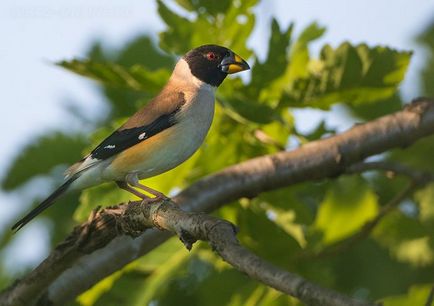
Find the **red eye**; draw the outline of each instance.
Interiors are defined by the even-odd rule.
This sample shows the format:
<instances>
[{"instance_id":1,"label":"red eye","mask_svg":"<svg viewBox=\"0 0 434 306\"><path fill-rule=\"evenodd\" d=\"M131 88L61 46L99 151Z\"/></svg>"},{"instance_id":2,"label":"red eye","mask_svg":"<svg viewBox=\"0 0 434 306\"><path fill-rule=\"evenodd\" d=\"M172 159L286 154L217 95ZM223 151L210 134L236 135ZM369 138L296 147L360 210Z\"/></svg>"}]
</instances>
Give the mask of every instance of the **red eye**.
<instances>
[{"instance_id":1,"label":"red eye","mask_svg":"<svg viewBox=\"0 0 434 306\"><path fill-rule=\"evenodd\" d=\"M214 60L216 58L216 54L213 52L208 52L207 55L207 59L210 60Z\"/></svg>"}]
</instances>

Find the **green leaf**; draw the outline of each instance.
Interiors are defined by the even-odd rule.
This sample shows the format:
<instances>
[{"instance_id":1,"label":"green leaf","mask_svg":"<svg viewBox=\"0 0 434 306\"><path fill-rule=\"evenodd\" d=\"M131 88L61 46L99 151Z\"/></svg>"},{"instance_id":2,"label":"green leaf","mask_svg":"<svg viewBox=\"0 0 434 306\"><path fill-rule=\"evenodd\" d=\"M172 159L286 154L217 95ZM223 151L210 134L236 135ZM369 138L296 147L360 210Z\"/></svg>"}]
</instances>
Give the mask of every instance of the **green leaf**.
<instances>
[{"instance_id":1,"label":"green leaf","mask_svg":"<svg viewBox=\"0 0 434 306\"><path fill-rule=\"evenodd\" d=\"M303 30L291 49L290 58L290 66L288 67L287 76L284 78L289 82L299 78L307 77L309 74L309 67L308 65L310 60L309 49L309 44L323 36L327 28L319 26L316 22L313 22Z\"/></svg>"},{"instance_id":2,"label":"green leaf","mask_svg":"<svg viewBox=\"0 0 434 306\"><path fill-rule=\"evenodd\" d=\"M282 120L279 116L285 113L287 109L282 109L280 102L285 89L288 87L295 73L301 73L296 70L303 66L305 70L307 66L308 54L307 43L322 35L324 29L313 24L306 29L296 43L297 54L293 51L289 52L293 27L292 23L285 29L281 29L277 21L273 19L271 25L271 33L266 60L261 64L257 59L252 68L252 77L251 81L247 86L241 83L231 83L230 91L226 87L221 90L223 97L219 98L226 106L234 110L240 115L247 120L261 124L266 124L275 121ZM306 55L306 63L302 63L302 54Z\"/></svg>"},{"instance_id":3,"label":"green leaf","mask_svg":"<svg viewBox=\"0 0 434 306\"><path fill-rule=\"evenodd\" d=\"M340 178L327 193L325 198L321 204L315 222L315 228L319 230L323 233L323 243L329 244L340 240L353 234L358 230L368 221L375 217L378 211L377 197L364 180L356 176L350 177Z\"/></svg>"},{"instance_id":4,"label":"green leaf","mask_svg":"<svg viewBox=\"0 0 434 306\"><path fill-rule=\"evenodd\" d=\"M172 70L176 59L173 55L165 53L160 49L158 47L149 36L139 36L127 44L114 55L111 50L107 51L101 61L110 61L125 67L131 67L135 65L140 65L151 71L156 71L163 69ZM92 60L98 61L98 59L91 56Z\"/></svg>"},{"instance_id":5,"label":"green leaf","mask_svg":"<svg viewBox=\"0 0 434 306\"><path fill-rule=\"evenodd\" d=\"M237 224L242 230L238 235L241 243L250 249L256 254L261 257L283 267L290 267L294 256L300 251L303 244L303 238L296 224L292 226L283 227L279 225L283 220L281 219L276 222L274 214L258 201L250 201L242 204L247 207L239 209Z\"/></svg>"},{"instance_id":6,"label":"green leaf","mask_svg":"<svg viewBox=\"0 0 434 306\"><path fill-rule=\"evenodd\" d=\"M347 250L327 259L320 260L323 264L330 267L333 279L332 287L337 288L346 293L364 299L375 300L383 297L402 293L413 284L418 283L432 282L433 271L431 267L416 268L396 261L389 255L389 250L382 247L372 240L368 238L360 241Z\"/></svg>"},{"instance_id":7,"label":"green leaf","mask_svg":"<svg viewBox=\"0 0 434 306\"><path fill-rule=\"evenodd\" d=\"M118 65L124 69L129 69L134 66L143 67L150 73L156 71L166 69L168 74L173 69L175 58L171 55L166 54L160 49L155 44L150 37L146 36L140 36L129 42L122 44L122 49L114 50L99 42L93 44L89 52L88 57L91 62L103 64L104 63L112 63ZM102 93L105 97L104 101L108 103L110 111L106 120L115 119L121 117L129 117L141 106L145 105L151 98L155 96L156 91L146 90L148 85L143 83L144 91L131 90L119 85L104 84L102 79L98 81L103 84ZM167 77L161 81L163 84Z\"/></svg>"},{"instance_id":8,"label":"green leaf","mask_svg":"<svg viewBox=\"0 0 434 306\"><path fill-rule=\"evenodd\" d=\"M143 66L152 71L164 68L168 69L172 69L175 59L172 55L166 53L160 49L149 35L142 35L136 37L132 40L122 44L120 49L114 49L110 46L105 45L102 41L97 41L92 44L89 49L87 58L95 62L106 62L115 63L124 67L130 67L137 64Z\"/></svg>"},{"instance_id":9,"label":"green leaf","mask_svg":"<svg viewBox=\"0 0 434 306\"><path fill-rule=\"evenodd\" d=\"M76 301L82 306L90 306L94 305L99 298L105 293L109 291L113 286L116 281L129 269L124 268L103 279L94 285L88 290L83 293L77 297Z\"/></svg>"},{"instance_id":10,"label":"green leaf","mask_svg":"<svg viewBox=\"0 0 434 306\"><path fill-rule=\"evenodd\" d=\"M158 305L207 305L212 306L229 305L233 306L240 305L254 305L249 303L258 299L252 294L258 286L256 282L251 280L241 273L232 268L226 264L224 266L213 263L217 260L218 264L223 261L208 250L202 250L199 257L195 256L191 257L184 273L179 273L176 278L171 279L169 285L163 295L157 297ZM204 253L209 254L204 257Z\"/></svg>"},{"instance_id":11,"label":"green leaf","mask_svg":"<svg viewBox=\"0 0 434 306\"><path fill-rule=\"evenodd\" d=\"M21 150L9 167L2 183L2 188L6 190L11 190L24 184L33 178L40 175L47 175L57 166L65 164L72 164L81 158L82 151L86 144L85 138L82 134L69 135L59 132L51 132L47 134L35 139L29 144Z\"/></svg>"},{"instance_id":12,"label":"green leaf","mask_svg":"<svg viewBox=\"0 0 434 306\"><path fill-rule=\"evenodd\" d=\"M434 204L433 206L434 200L434 183L431 183L424 188L416 192L415 196L415 200L419 203L419 219L426 225L431 226L431 229L434 229Z\"/></svg>"},{"instance_id":13,"label":"green leaf","mask_svg":"<svg viewBox=\"0 0 434 306\"><path fill-rule=\"evenodd\" d=\"M387 115L397 111L401 110L404 103L401 98L398 91L394 95L384 100L375 101L371 103L367 104L346 105L354 116L363 120L368 121L373 120L379 117Z\"/></svg>"},{"instance_id":14,"label":"green leaf","mask_svg":"<svg viewBox=\"0 0 434 306\"><path fill-rule=\"evenodd\" d=\"M295 80L287 91L286 96L283 103L288 106L294 106L301 107L308 106L326 109L336 103L343 102L354 105L368 103L386 99L394 95L405 74L410 60L411 52L402 52L384 47L370 48L364 44L353 46L347 42L334 49L327 45L321 50L320 59L309 61L309 77L302 77Z\"/></svg>"},{"instance_id":15,"label":"green leaf","mask_svg":"<svg viewBox=\"0 0 434 306\"><path fill-rule=\"evenodd\" d=\"M434 136L429 136L421 139L404 150L400 148L394 149L389 153L389 157L392 161L405 164L406 166L424 171L434 172L434 163L426 156L433 156L434 152Z\"/></svg>"},{"instance_id":16,"label":"green leaf","mask_svg":"<svg viewBox=\"0 0 434 306\"><path fill-rule=\"evenodd\" d=\"M149 70L143 66L139 65L134 65L129 68L124 67L120 65L108 62L102 63L89 60L79 60L75 59L71 61L62 61L57 63L57 65L81 75L91 78L100 82L106 86L121 87L132 90L150 93L156 93L163 87L170 75L169 71L166 69L160 69L153 71Z\"/></svg>"},{"instance_id":17,"label":"green leaf","mask_svg":"<svg viewBox=\"0 0 434 306\"><path fill-rule=\"evenodd\" d=\"M323 119L315 128L315 129L310 132L309 134L305 135L302 136L306 143L310 141L314 141L320 139L326 135L331 135L336 134L336 130L328 128L326 125L326 123Z\"/></svg>"},{"instance_id":18,"label":"green leaf","mask_svg":"<svg viewBox=\"0 0 434 306\"><path fill-rule=\"evenodd\" d=\"M133 305L133 301L140 299L142 292L138 291L132 295L128 291L124 291L126 286L142 286L153 274L172 257L179 251L184 251L183 246L178 239L172 238L156 248L151 252L129 264L125 267L100 281L91 288L79 296L76 300L83 306L100 305L110 299L115 299L115 301L110 301L108 305L113 305L110 303L119 303L123 305Z\"/></svg>"},{"instance_id":19,"label":"green leaf","mask_svg":"<svg viewBox=\"0 0 434 306\"><path fill-rule=\"evenodd\" d=\"M253 30L254 24L254 16L251 9L257 2L257 0L251 0L238 2L230 1L229 5L226 1L216 1L215 3L210 1L182 1L180 2L184 8L190 9L194 6L199 6L200 8L190 19L180 16L174 12L160 0L157 0L158 10L161 17L167 26L166 30L160 33L160 46L162 49L182 55L191 49L200 45L212 43L223 45L232 49L243 57L247 58L251 53L245 43Z\"/></svg>"},{"instance_id":20,"label":"green leaf","mask_svg":"<svg viewBox=\"0 0 434 306\"><path fill-rule=\"evenodd\" d=\"M423 285L415 285L410 288L407 294L394 296L381 299L381 304L384 306L396 306L423 305L430 305L426 304L431 293L432 287L433 289L434 284L425 284Z\"/></svg>"},{"instance_id":21,"label":"green leaf","mask_svg":"<svg viewBox=\"0 0 434 306\"><path fill-rule=\"evenodd\" d=\"M274 80L283 74L289 62L288 49L290 45L293 28L293 24L291 24L285 29L281 30L280 26L274 17L271 24L271 33L268 48L268 53L266 59L263 63L256 61L252 69L252 78L249 86L258 89L263 88L267 88L272 80Z\"/></svg>"},{"instance_id":22,"label":"green leaf","mask_svg":"<svg viewBox=\"0 0 434 306\"><path fill-rule=\"evenodd\" d=\"M271 33L266 60L261 64L257 59L252 68L252 78L248 86L244 91L247 95L241 99L250 103L242 109L246 118L252 121L262 123L267 123L276 118L279 112L275 109L277 106L282 93L282 86L281 78L288 66L289 62L289 48L291 41L291 37L293 26L291 23L286 29L281 30L277 20L273 19L271 25ZM232 101L233 107L244 105L239 101ZM261 121L258 120L259 114L262 116L268 116Z\"/></svg>"},{"instance_id":23,"label":"green leaf","mask_svg":"<svg viewBox=\"0 0 434 306\"><path fill-rule=\"evenodd\" d=\"M427 96L432 97L434 96L434 89L432 85L434 82L434 73L431 67L433 67L434 63L434 23L431 23L423 32L418 38L418 42L423 46L427 53L427 59L423 66L422 75L422 93Z\"/></svg>"},{"instance_id":24,"label":"green leaf","mask_svg":"<svg viewBox=\"0 0 434 306\"><path fill-rule=\"evenodd\" d=\"M167 260L171 258L175 254L179 254L175 256L181 256L186 253L186 249L182 243L177 237L174 237L169 239L165 242L157 247L149 253L135 261L136 263L135 269L139 270L145 273L151 273L158 270L161 266L165 264ZM194 253L196 250L196 244L195 248L192 252Z\"/></svg>"},{"instance_id":25,"label":"green leaf","mask_svg":"<svg viewBox=\"0 0 434 306\"><path fill-rule=\"evenodd\" d=\"M217 43L230 48L247 60L252 53L252 51L248 47L246 43L250 36L254 28L255 22L255 16L253 13L253 8L260 0L245 0L243 1L231 1L231 5L222 17L217 23L208 22L208 27L214 30L214 34L216 38ZM204 39L209 40L209 36L204 36Z\"/></svg>"},{"instance_id":26,"label":"green leaf","mask_svg":"<svg viewBox=\"0 0 434 306\"><path fill-rule=\"evenodd\" d=\"M171 279L183 270L181 269L190 258L191 254L189 254L187 250L183 249L178 239L172 239L179 245L178 251L167 254L163 257L165 258L164 263L158 266L140 287L137 293L137 297L136 301L132 304L126 304L129 305L148 305L152 299L156 297L157 294L165 289L169 284ZM101 305L105 305L103 302Z\"/></svg>"},{"instance_id":27,"label":"green leaf","mask_svg":"<svg viewBox=\"0 0 434 306\"><path fill-rule=\"evenodd\" d=\"M263 131L272 141L276 143L274 150L270 150L269 153L274 153L279 150L282 150L279 148L285 148L288 141L288 137L289 137L293 128L294 122L294 118L290 112L284 112L282 115L282 122L277 120L265 125L261 125L261 131Z\"/></svg>"},{"instance_id":28,"label":"green leaf","mask_svg":"<svg viewBox=\"0 0 434 306\"><path fill-rule=\"evenodd\" d=\"M191 28L190 22L189 20L178 15L168 8L161 0L157 0L158 7L158 11L159 15L167 26L167 30L159 34L160 40L160 47L165 50L170 50L179 54L183 54L190 50L192 46L188 43L191 41L191 34L194 32L190 32Z\"/></svg>"},{"instance_id":29,"label":"green leaf","mask_svg":"<svg viewBox=\"0 0 434 306\"><path fill-rule=\"evenodd\" d=\"M373 233L376 240L384 247L388 248L394 258L400 262L410 263L413 266L425 267L434 263L433 236L429 237L429 233L426 229L417 219L409 217L398 211L391 213L389 213L375 229Z\"/></svg>"},{"instance_id":30,"label":"green leaf","mask_svg":"<svg viewBox=\"0 0 434 306\"><path fill-rule=\"evenodd\" d=\"M230 110L228 111L234 112L241 117L243 121L249 121L253 123L262 124L267 124L279 119L278 113L274 109L268 105L264 103L259 103L258 100L253 100L249 99L244 96L239 92L237 93L235 88L231 89L235 89L232 95L227 92L224 93L224 96L219 94L218 101L226 108Z\"/></svg>"},{"instance_id":31,"label":"green leaf","mask_svg":"<svg viewBox=\"0 0 434 306\"><path fill-rule=\"evenodd\" d=\"M217 1L199 0L176 0L176 2L184 8L190 11L195 13L213 16L226 12L231 4L232 0L221 0Z\"/></svg>"},{"instance_id":32,"label":"green leaf","mask_svg":"<svg viewBox=\"0 0 434 306\"><path fill-rule=\"evenodd\" d=\"M283 105L278 105L286 90L290 90L290 86L296 79L308 77L308 66L310 59L309 51L308 47L311 42L321 37L325 33L325 28L321 27L316 23L311 24L305 28L292 46L290 45L291 41L291 36L293 25L290 25L286 31L279 33L276 32L277 27L272 23L272 33L269 45L269 50L275 50L273 57L285 56L285 62L281 61L271 60L268 70L272 67L278 72L270 84L263 84L263 89L260 96L261 101L266 101L282 108ZM255 71L253 71L252 82L255 75ZM261 79L258 83L264 83ZM274 45L281 46L276 48ZM263 77L260 74L258 78Z\"/></svg>"},{"instance_id":33,"label":"green leaf","mask_svg":"<svg viewBox=\"0 0 434 306\"><path fill-rule=\"evenodd\" d=\"M267 288L264 295L262 297L260 301L259 300L257 304L251 304L251 306L302 306L303 304L297 300L297 299L282 293L272 288Z\"/></svg>"},{"instance_id":34,"label":"green leaf","mask_svg":"<svg viewBox=\"0 0 434 306\"><path fill-rule=\"evenodd\" d=\"M271 220L280 228L295 239L301 248L308 247L309 237L306 231L306 227L310 225L314 222L314 213L317 207L324 195L327 189L327 184L316 184L307 183L260 194L256 200L261 202L261 207L266 210L267 214L272 217Z\"/></svg>"},{"instance_id":35,"label":"green leaf","mask_svg":"<svg viewBox=\"0 0 434 306\"><path fill-rule=\"evenodd\" d=\"M171 280L176 277L190 256L178 239L173 238L143 257L133 262L124 268L101 281L79 297L78 300L80 304L85 306L98 305L116 306L117 305L148 305L152 299L156 298L160 292L164 292L165 288L169 285ZM135 291L130 289L135 287Z\"/></svg>"}]
</instances>

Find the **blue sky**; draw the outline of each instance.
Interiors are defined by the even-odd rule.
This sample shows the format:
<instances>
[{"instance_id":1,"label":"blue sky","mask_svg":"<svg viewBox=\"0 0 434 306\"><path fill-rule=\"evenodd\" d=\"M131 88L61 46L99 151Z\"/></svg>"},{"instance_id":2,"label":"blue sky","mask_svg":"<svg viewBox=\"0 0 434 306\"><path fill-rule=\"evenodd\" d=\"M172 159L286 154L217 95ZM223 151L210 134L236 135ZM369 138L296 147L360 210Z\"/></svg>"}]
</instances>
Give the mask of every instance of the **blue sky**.
<instances>
[{"instance_id":1,"label":"blue sky","mask_svg":"<svg viewBox=\"0 0 434 306\"><path fill-rule=\"evenodd\" d=\"M90 118L98 116L102 101L92 82L53 66L50 62L77 57L83 58L90 43L96 39L103 40L108 46L119 47L141 33L147 32L155 35L165 27L157 15L155 2L132 0L123 3L115 0L74 1L70 0L57 1L3 0L0 4L0 65L1 69L0 102L3 115L0 124L0 137L1 141L0 160L1 177L14 155L31 139L51 129L79 129L78 123L73 121L65 107L66 102L84 109ZM268 26L271 16L276 16L283 26L295 21L296 33L315 20L329 29L323 38L314 44L313 50L317 51L325 42L336 45L345 40L355 43L365 42L371 45L386 45L400 49L415 50L409 72L403 85L403 96L408 99L419 94L417 76L425 57L424 50L415 44L414 39L434 18L434 0L418 0L416 6L415 1L401 0L390 1L382 0L349 1L345 0L305 0L301 1L265 0L255 9L258 14L257 27L249 43L263 55L268 37ZM11 262L36 263L47 251L48 244L43 234L46 228L35 222L22 232L18 240L7 252L14 255ZM18 195L0 193L0 202L2 206L0 217L0 228L23 212ZM323 113L302 111L296 114L313 122L322 117ZM333 115L328 115L328 123L346 125ZM35 188L26 188L21 193L35 194ZM18 254L17 250L28 250L25 256ZM35 234L42 239L31 239Z\"/></svg>"}]
</instances>

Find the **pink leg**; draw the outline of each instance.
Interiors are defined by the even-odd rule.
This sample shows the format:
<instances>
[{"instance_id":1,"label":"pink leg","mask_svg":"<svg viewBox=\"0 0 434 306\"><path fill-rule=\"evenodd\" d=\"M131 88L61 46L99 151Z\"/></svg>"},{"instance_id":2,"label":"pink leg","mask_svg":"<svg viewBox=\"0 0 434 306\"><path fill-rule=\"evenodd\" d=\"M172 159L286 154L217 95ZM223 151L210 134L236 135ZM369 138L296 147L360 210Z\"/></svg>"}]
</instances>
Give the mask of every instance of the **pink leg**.
<instances>
[{"instance_id":1,"label":"pink leg","mask_svg":"<svg viewBox=\"0 0 434 306\"><path fill-rule=\"evenodd\" d=\"M132 186L136 187L153 195L154 195L156 200L161 200L169 198L167 197L162 193L144 185L140 184L138 178L136 174L130 174L132 175L127 175L126 180L127 183Z\"/></svg>"},{"instance_id":2,"label":"pink leg","mask_svg":"<svg viewBox=\"0 0 434 306\"><path fill-rule=\"evenodd\" d=\"M130 186L125 182L121 181L116 181L116 183L118 186L118 187L131 193L143 199L143 200L148 199L149 199L149 197L138 191Z\"/></svg>"}]
</instances>

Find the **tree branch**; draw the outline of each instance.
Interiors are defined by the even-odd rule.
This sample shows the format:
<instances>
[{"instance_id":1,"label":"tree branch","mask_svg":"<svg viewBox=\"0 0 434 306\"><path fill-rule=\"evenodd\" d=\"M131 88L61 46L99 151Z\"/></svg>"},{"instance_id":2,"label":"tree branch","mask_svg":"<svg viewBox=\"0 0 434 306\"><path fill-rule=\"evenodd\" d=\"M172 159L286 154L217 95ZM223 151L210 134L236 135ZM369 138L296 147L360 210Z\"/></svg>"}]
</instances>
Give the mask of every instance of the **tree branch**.
<instances>
[{"instance_id":1,"label":"tree branch","mask_svg":"<svg viewBox=\"0 0 434 306\"><path fill-rule=\"evenodd\" d=\"M130 215L137 221L137 215L142 216L142 221L135 224L145 224L168 230L178 235L187 248L191 249L192 243L199 239L209 241L213 249L227 262L239 270L271 287L295 297L299 299L307 305L337 306L342 305L369 305L369 304L354 300L332 291L320 287L295 274L285 272L255 255L240 245L236 237L236 227L230 223L201 213L187 213L178 208L174 203L165 202L155 205L146 205L135 203L129 206L126 210L133 210L130 214L126 213L122 216ZM125 224L131 224L131 220L127 220ZM143 229L138 227L138 231Z\"/></svg>"},{"instance_id":2,"label":"tree branch","mask_svg":"<svg viewBox=\"0 0 434 306\"><path fill-rule=\"evenodd\" d=\"M393 148L406 147L422 137L434 134L434 103L428 99L422 98L415 101L401 111L364 124L357 125L348 131L330 138L312 142L293 151L258 157L228 168L220 172L205 178L192 185L173 199L187 211L208 212L216 209L225 204L242 197L253 197L262 192L307 181L334 177L345 172L348 166L361 161L370 156L381 153ZM135 240L112 233L110 244L101 244L92 238L91 248L69 252L67 256L62 257L57 254L69 244L62 244L39 266L20 281L6 290L0 297L0 303L7 301L6 305L30 305L45 292L44 297L56 304L63 304L105 277L147 252L168 238L167 233L149 230Z\"/></svg>"},{"instance_id":3,"label":"tree branch","mask_svg":"<svg viewBox=\"0 0 434 306\"><path fill-rule=\"evenodd\" d=\"M361 302L314 284L295 274L289 273L278 268L255 255L240 245L236 237L236 227L229 222L201 213L189 213L182 210L172 201L162 201L153 203L139 202L131 202L127 205L121 205L105 209L94 213L93 218L83 225L76 228L73 235L68 238L68 246L83 251L95 248L95 243L105 243L113 235L124 235L135 236L149 228L154 227L165 230L177 235L189 251L197 240L209 241L211 248L227 262L250 277L278 290L298 298L308 305L338 306L340 305L353 306L372 305ZM48 299L45 304L49 303Z\"/></svg>"}]
</instances>

